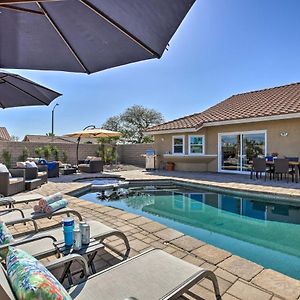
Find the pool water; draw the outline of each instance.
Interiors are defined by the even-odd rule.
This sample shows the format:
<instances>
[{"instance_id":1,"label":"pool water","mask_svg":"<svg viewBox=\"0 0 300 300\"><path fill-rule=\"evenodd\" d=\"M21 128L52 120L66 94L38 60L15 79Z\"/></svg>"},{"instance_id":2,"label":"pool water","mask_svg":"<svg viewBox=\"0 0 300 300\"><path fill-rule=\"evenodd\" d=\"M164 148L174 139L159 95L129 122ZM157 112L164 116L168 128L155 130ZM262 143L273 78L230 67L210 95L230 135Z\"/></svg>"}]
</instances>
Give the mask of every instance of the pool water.
<instances>
[{"instance_id":1,"label":"pool water","mask_svg":"<svg viewBox=\"0 0 300 300\"><path fill-rule=\"evenodd\" d=\"M204 190L185 189L180 187L180 189L153 189L114 201L100 200L96 193L88 193L79 198L96 203L117 208L146 217L191 236L257 263L267 268L273 269L300 280L300 205L285 204L252 198L243 198L236 196L211 192Z\"/></svg>"}]
</instances>

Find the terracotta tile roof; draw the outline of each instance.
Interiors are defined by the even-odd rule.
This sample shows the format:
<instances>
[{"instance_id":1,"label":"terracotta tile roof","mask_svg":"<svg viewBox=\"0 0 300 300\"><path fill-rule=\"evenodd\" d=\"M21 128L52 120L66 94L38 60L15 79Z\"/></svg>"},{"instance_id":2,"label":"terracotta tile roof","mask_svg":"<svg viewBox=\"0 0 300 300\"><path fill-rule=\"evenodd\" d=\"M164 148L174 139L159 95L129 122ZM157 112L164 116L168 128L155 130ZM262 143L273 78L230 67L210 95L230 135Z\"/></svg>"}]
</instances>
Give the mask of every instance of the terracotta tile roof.
<instances>
[{"instance_id":1,"label":"terracotta tile roof","mask_svg":"<svg viewBox=\"0 0 300 300\"><path fill-rule=\"evenodd\" d=\"M10 136L6 128L4 127L0 127L0 140L10 141Z\"/></svg>"},{"instance_id":2,"label":"terracotta tile roof","mask_svg":"<svg viewBox=\"0 0 300 300\"><path fill-rule=\"evenodd\" d=\"M205 124L209 126L210 122L228 121L251 118L272 116L296 113L300 113L300 83L295 83L287 85L271 88L234 95L202 112L187 116L148 128L148 131L158 131L180 129L198 128Z\"/></svg>"},{"instance_id":3,"label":"terracotta tile roof","mask_svg":"<svg viewBox=\"0 0 300 300\"><path fill-rule=\"evenodd\" d=\"M52 136L54 137L43 135L26 135L23 140L24 141L40 143L74 143L74 142L64 138L62 138L58 136Z\"/></svg>"}]
</instances>

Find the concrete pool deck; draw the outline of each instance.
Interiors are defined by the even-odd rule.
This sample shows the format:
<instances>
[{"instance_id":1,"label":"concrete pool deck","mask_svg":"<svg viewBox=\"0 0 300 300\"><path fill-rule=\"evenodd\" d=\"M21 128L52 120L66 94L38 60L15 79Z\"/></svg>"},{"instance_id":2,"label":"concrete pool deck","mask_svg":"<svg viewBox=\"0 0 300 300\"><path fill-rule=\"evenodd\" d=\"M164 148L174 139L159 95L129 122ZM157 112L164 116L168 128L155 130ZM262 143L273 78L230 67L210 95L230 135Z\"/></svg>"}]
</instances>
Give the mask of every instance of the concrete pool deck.
<instances>
[{"instance_id":1,"label":"concrete pool deck","mask_svg":"<svg viewBox=\"0 0 300 300\"><path fill-rule=\"evenodd\" d=\"M146 218L117 209L84 201L72 196L66 195L69 201L69 206L77 210L87 219L97 220L109 226L117 228L125 232L130 242L131 247L130 256L133 256L150 248L160 248L173 255L194 264L214 271L217 276L221 291L223 300L246 299L300 299L300 281L294 279L275 271L264 268L257 264L205 243ZM107 175L119 175L128 180L155 179L170 179L203 184L252 192L259 192L300 197L300 184L280 182L264 182L264 180L250 181L249 177L243 176L207 173L175 172L145 172L141 170L132 170L113 173ZM83 177L94 177L94 174L84 174L80 175L70 175L51 180L51 182L32 192L47 195L60 191L64 193L71 193L77 190L89 188L89 184L70 181ZM180 299L214 299L212 284L208 280L204 280L191 289L192 294L186 295ZM120 261L120 257L106 248L106 252L98 256L96 266L99 271ZM111 239L106 243L120 251L124 251L125 247L121 240ZM39 226L52 225L56 220L39 221ZM22 230L21 224L14 227L17 232Z\"/></svg>"}]
</instances>

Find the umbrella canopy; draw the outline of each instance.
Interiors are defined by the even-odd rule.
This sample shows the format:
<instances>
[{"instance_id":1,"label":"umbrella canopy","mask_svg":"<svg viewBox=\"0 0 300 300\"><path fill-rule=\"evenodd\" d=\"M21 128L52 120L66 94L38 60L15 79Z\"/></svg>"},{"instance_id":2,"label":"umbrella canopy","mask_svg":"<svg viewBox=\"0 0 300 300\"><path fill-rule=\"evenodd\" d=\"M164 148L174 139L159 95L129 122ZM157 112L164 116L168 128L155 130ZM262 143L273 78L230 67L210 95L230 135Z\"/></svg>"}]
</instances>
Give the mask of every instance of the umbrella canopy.
<instances>
[{"instance_id":1,"label":"umbrella canopy","mask_svg":"<svg viewBox=\"0 0 300 300\"><path fill-rule=\"evenodd\" d=\"M15 74L0 72L0 107L3 108L16 107L23 106L44 105L48 105L56 98L62 95L61 94L38 84L25 78Z\"/></svg>"},{"instance_id":2,"label":"umbrella canopy","mask_svg":"<svg viewBox=\"0 0 300 300\"><path fill-rule=\"evenodd\" d=\"M116 131L112 131L99 128L93 128L91 129L84 129L84 130L68 134L64 135L66 136L69 137L77 138L77 142L76 153L77 164L79 164L78 153L79 145L81 137L92 138L111 137L117 137L121 136L121 133ZM92 126L87 126L90 127Z\"/></svg>"},{"instance_id":3,"label":"umbrella canopy","mask_svg":"<svg viewBox=\"0 0 300 300\"><path fill-rule=\"evenodd\" d=\"M117 66L148 59L161 57L169 41L196 0L70 0L66 1L44 0L38 2L30 0L0 0L0 68L52 70L91 73Z\"/></svg>"},{"instance_id":4,"label":"umbrella canopy","mask_svg":"<svg viewBox=\"0 0 300 300\"><path fill-rule=\"evenodd\" d=\"M111 137L117 137L121 136L121 133L119 132L107 130L99 128L94 128L96 129L88 129L64 135L68 137L79 138L84 137L88 138L92 138Z\"/></svg>"}]
</instances>

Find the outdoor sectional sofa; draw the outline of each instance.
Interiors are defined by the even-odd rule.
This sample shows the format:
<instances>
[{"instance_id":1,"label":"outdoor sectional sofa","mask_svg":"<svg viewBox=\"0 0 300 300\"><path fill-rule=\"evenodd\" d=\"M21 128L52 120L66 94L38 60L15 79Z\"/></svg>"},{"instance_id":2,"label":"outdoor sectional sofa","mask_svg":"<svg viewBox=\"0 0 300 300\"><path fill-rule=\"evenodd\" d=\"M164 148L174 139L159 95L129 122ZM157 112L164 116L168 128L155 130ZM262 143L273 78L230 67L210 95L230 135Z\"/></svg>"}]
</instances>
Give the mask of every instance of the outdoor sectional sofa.
<instances>
[{"instance_id":1,"label":"outdoor sectional sofa","mask_svg":"<svg viewBox=\"0 0 300 300\"><path fill-rule=\"evenodd\" d=\"M98 173L103 171L103 160L102 162L100 158L91 158L93 159L83 161L79 161L78 170L79 168L80 172L89 173Z\"/></svg>"},{"instance_id":2,"label":"outdoor sectional sofa","mask_svg":"<svg viewBox=\"0 0 300 300\"><path fill-rule=\"evenodd\" d=\"M10 169L9 171L10 173L6 172L0 172L0 193L4 196L9 196L15 194L16 194L25 190L25 171L21 169ZM10 176L11 173L11 177Z\"/></svg>"}]
</instances>

